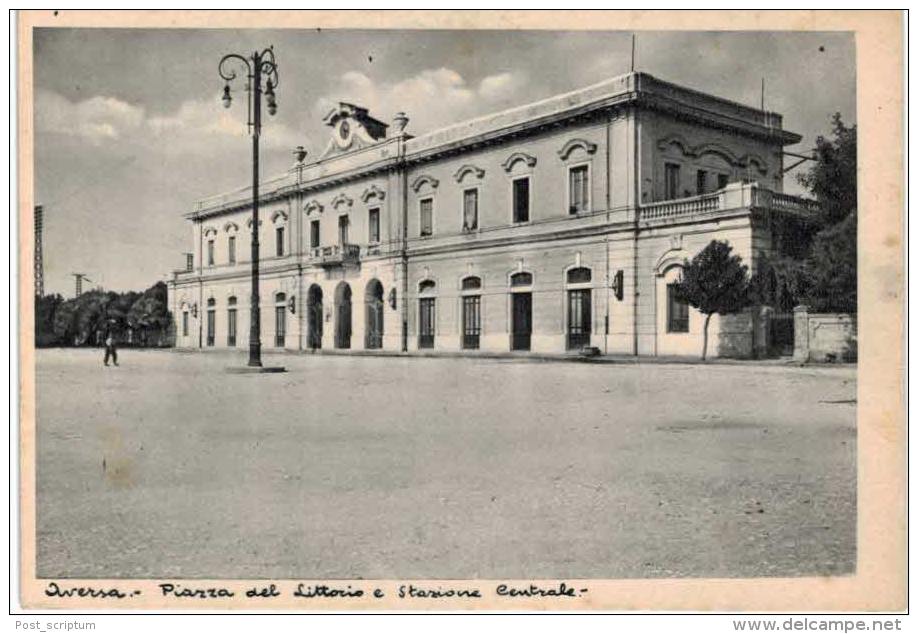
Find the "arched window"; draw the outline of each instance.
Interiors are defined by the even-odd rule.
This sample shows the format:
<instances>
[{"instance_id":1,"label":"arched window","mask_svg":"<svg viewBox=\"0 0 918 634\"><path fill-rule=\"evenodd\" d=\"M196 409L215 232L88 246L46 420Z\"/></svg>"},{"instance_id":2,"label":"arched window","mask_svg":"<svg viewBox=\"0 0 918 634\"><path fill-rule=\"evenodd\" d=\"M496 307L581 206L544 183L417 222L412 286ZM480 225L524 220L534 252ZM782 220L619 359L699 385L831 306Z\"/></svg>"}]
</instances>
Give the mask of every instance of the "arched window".
<instances>
[{"instance_id":1,"label":"arched window","mask_svg":"<svg viewBox=\"0 0 918 634\"><path fill-rule=\"evenodd\" d=\"M511 287L531 286L533 282L533 277L532 273L526 272L519 272L512 275L510 279Z\"/></svg>"},{"instance_id":2,"label":"arched window","mask_svg":"<svg viewBox=\"0 0 918 634\"><path fill-rule=\"evenodd\" d=\"M424 280L419 283L419 294L428 294L436 292L436 283L431 280Z\"/></svg>"},{"instance_id":3,"label":"arched window","mask_svg":"<svg viewBox=\"0 0 918 634\"><path fill-rule=\"evenodd\" d=\"M567 276L567 283L570 284L587 283L591 282L591 269L584 267L577 267L568 271Z\"/></svg>"},{"instance_id":4,"label":"arched window","mask_svg":"<svg viewBox=\"0 0 918 634\"><path fill-rule=\"evenodd\" d=\"M480 290L482 285L480 277L471 276L463 279L461 283L461 288L463 291Z\"/></svg>"},{"instance_id":5,"label":"arched window","mask_svg":"<svg viewBox=\"0 0 918 634\"><path fill-rule=\"evenodd\" d=\"M285 302L286 301L286 297L285 293L281 292L277 293L276 293L275 297L276 303L281 304Z\"/></svg>"},{"instance_id":6,"label":"arched window","mask_svg":"<svg viewBox=\"0 0 918 634\"><path fill-rule=\"evenodd\" d=\"M208 308L211 308L216 306L216 301L214 298L210 298L207 300L207 304Z\"/></svg>"}]
</instances>

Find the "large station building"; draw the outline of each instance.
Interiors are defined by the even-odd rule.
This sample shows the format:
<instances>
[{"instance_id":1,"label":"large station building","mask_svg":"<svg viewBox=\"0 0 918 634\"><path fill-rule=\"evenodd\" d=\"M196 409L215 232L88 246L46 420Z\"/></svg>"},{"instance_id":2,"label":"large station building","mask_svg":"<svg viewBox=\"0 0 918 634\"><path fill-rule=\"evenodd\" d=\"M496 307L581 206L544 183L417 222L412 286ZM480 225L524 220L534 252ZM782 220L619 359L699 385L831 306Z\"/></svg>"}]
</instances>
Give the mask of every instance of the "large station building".
<instances>
[{"instance_id":1,"label":"large station building","mask_svg":"<svg viewBox=\"0 0 918 634\"><path fill-rule=\"evenodd\" d=\"M762 258L793 250L793 232L815 212L814 202L783 194L783 147L802 138L782 129L782 116L668 83L643 73L631 73L576 91L414 137L407 132L408 117L401 113L388 125L357 105L341 103L324 117L331 137L319 157L296 163L287 173L260 184L260 226L252 228L249 187L198 202L188 214L195 248L186 269L174 274L169 286L179 348L247 347L249 328L251 230L258 230L261 247L261 336L263 349L338 350L526 351L554 353L594 346L602 352L641 355L699 354L704 316L678 301L671 292L684 262L714 239L727 240L753 271ZM758 308L711 320L711 354L742 357L765 354L769 346Z\"/></svg>"}]
</instances>

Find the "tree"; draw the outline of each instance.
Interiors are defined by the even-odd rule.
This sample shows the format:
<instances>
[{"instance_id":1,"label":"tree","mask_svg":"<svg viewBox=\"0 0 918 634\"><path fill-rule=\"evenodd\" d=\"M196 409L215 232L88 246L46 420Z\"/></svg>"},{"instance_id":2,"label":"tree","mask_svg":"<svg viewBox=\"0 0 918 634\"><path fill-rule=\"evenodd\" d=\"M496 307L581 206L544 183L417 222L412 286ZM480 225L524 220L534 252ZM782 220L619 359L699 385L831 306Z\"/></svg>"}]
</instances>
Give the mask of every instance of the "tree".
<instances>
[{"instance_id":1,"label":"tree","mask_svg":"<svg viewBox=\"0 0 918 634\"><path fill-rule=\"evenodd\" d=\"M798 176L798 181L811 192L821 206L819 222L823 228L842 222L857 209L857 126L846 127L842 121L840 113L835 113L832 118L832 140L819 135L816 140L816 162L807 172Z\"/></svg>"},{"instance_id":2,"label":"tree","mask_svg":"<svg viewBox=\"0 0 918 634\"><path fill-rule=\"evenodd\" d=\"M58 294L51 294L53 295L36 296L35 301L35 321L34 325L35 343L36 347L40 347L53 345L59 341L54 332L54 322L57 311L64 301L62 297Z\"/></svg>"},{"instance_id":3,"label":"tree","mask_svg":"<svg viewBox=\"0 0 918 634\"><path fill-rule=\"evenodd\" d=\"M159 282L138 297L131 307L127 317L128 326L140 332L141 343L146 346L148 334L152 331L161 333L168 328L171 322L171 316L167 308L167 289L165 283Z\"/></svg>"},{"instance_id":4,"label":"tree","mask_svg":"<svg viewBox=\"0 0 918 634\"><path fill-rule=\"evenodd\" d=\"M738 312L750 304L748 271L739 256L732 254L732 249L726 241L713 240L690 261L686 260L681 279L677 284L675 290L677 297L706 315L704 322L702 360L706 360L709 321L714 313L724 315Z\"/></svg>"},{"instance_id":5,"label":"tree","mask_svg":"<svg viewBox=\"0 0 918 634\"><path fill-rule=\"evenodd\" d=\"M814 312L834 312L857 313L857 221L856 212L851 212L846 219L819 232L815 238L805 266L807 287L802 294L803 299L810 310Z\"/></svg>"},{"instance_id":6,"label":"tree","mask_svg":"<svg viewBox=\"0 0 918 634\"><path fill-rule=\"evenodd\" d=\"M817 137L816 163L798 179L813 195L820 204L821 212L817 222L818 230L810 244L801 275L796 283L798 290L797 298L813 310L819 312L857 312L857 126L846 127L837 112L832 119L833 128L832 139Z\"/></svg>"},{"instance_id":7,"label":"tree","mask_svg":"<svg viewBox=\"0 0 918 634\"><path fill-rule=\"evenodd\" d=\"M53 323L53 331L57 341L64 345L77 345L76 329L76 325L78 313L78 307L76 299L70 299L62 303L55 312Z\"/></svg>"}]
</instances>

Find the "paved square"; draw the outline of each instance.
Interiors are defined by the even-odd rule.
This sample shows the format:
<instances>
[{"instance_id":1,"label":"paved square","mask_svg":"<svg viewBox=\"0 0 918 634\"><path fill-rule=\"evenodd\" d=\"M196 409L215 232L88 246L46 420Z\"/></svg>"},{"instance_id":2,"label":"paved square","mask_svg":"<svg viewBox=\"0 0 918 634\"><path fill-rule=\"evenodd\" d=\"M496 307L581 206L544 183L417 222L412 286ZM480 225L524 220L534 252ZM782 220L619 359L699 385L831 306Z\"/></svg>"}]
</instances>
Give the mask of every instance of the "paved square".
<instances>
[{"instance_id":1,"label":"paved square","mask_svg":"<svg viewBox=\"0 0 918 634\"><path fill-rule=\"evenodd\" d=\"M854 570L856 513L855 370L763 366L543 363L529 361L284 355L265 359L288 366L286 375L231 375L222 369L244 363L244 355L121 350L119 368L104 368L99 350L42 350L37 355L38 407L38 575L44 577L299 578L586 578L843 574Z\"/></svg>"}]
</instances>

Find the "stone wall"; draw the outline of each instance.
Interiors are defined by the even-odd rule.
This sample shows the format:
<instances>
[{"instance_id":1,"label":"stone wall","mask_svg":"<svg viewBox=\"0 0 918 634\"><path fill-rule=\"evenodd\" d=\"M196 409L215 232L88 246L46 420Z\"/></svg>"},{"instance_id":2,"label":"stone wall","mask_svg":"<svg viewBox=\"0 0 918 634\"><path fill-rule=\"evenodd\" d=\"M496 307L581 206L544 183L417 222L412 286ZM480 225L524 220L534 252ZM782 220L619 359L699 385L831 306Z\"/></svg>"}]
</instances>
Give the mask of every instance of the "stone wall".
<instances>
[{"instance_id":1,"label":"stone wall","mask_svg":"<svg viewBox=\"0 0 918 634\"><path fill-rule=\"evenodd\" d=\"M857 315L834 313L813 314L809 313L806 306L799 306L794 309L794 330L795 334L794 359L803 362L853 362L857 360Z\"/></svg>"}]
</instances>

